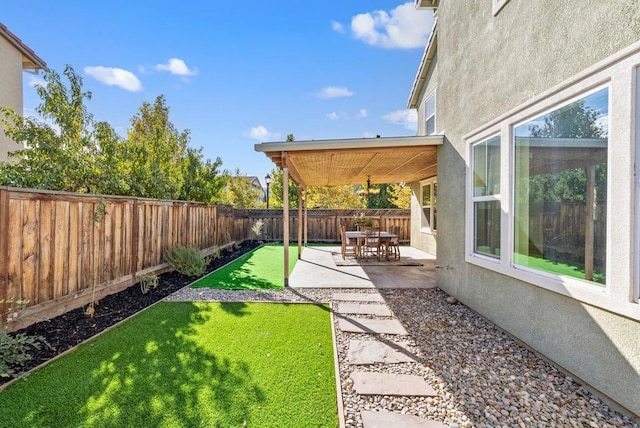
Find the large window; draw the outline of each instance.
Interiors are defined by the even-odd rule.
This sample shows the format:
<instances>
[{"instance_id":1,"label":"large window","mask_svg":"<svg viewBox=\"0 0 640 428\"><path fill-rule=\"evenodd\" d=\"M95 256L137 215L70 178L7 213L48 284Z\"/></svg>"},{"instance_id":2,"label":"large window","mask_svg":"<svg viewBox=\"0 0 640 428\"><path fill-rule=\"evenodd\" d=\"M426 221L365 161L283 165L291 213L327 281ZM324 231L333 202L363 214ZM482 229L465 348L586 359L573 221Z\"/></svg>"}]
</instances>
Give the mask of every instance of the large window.
<instances>
[{"instance_id":1,"label":"large window","mask_svg":"<svg viewBox=\"0 0 640 428\"><path fill-rule=\"evenodd\" d=\"M423 232L432 233L437 230L437 182L434 178L421 182L422 204L422 219L421 228Z\"/></svg>"},{"instance_id":2,"label":"large window","mask_svg":"<svg viewBox=\"0 0 640 428\"><path fill-rule=\"evenodd\" d=\"M526 267L588 280L601 284L605 284L606 258L607 187L608 106L608 89L604 88L567 104L548 113L515 127L514 150L514 264Z\"/></svg>"},{"instance_id":3,"label":"large window","mask_svg":"<svg viewBox=\"0 0 640 428\"><path fill-rule=\"evenodd\" d=\"M500 257L501 208L500 203L500 137L496 136L487 140L475 144L472 149L473 181L473 252L493 257Z\"/></svg>"},{"instance_id":4,"label":"large window","mask_svg":"<svg viewBox=\"0 0 640 428\"><path fill-rule=\"evenodd\" d=\"M436 93L434 92L425 100L425 135L432 135L436 133Z\"/></svg>"},{"instance_id":5,"label":"large window","mask_svg":"<svg viewBox=\"0 0 640 428\"><path fill-rule=\"evenodd\" d=\"M640 131L640 41L617 53L504 113L465 136L466 142L465 261L515 279L508 282L516 288L521 281L636 320L640 320L640 255Z\"/></svg>"}]
</instances>

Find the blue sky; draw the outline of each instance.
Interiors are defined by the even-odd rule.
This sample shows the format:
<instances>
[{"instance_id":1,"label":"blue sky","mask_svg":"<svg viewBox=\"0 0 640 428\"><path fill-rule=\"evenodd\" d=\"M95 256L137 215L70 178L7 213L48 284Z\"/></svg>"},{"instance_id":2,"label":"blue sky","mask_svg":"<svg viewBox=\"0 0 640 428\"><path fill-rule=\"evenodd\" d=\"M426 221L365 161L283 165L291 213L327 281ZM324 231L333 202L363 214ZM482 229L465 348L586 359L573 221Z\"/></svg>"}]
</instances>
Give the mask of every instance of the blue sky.
<instances>
[{"instance_id":1,"label":"blue sky","mask_svg":"<svg viewBox=\"0 0 640 428\"><path fill-rule=\"evenodd\" d=\"M107 120L122 136L126 135L130 119L145 100L151 102L159 95L164 95L171 110L171 119L177 128L191 130L191 146L203 147L206 158L222 157L224 168L263 178L274 166L262 153L254 152L254 144L267 141L282 141L291 132L298 140L415 135L415 111L406 111L407 100L433 21L432 12L414 9L412 1L357 1L329 0L313 3L273 0L267 2L221 1L198 2L150 1L44 1L4 0L1 21L47 62L49 67L61 72L68 63L84 78L84 88L94 94L88 105L96 120ZM39 100L31 86L38 78L25 73L25 115L31 115Z\"/></svg>"}]
</instances>

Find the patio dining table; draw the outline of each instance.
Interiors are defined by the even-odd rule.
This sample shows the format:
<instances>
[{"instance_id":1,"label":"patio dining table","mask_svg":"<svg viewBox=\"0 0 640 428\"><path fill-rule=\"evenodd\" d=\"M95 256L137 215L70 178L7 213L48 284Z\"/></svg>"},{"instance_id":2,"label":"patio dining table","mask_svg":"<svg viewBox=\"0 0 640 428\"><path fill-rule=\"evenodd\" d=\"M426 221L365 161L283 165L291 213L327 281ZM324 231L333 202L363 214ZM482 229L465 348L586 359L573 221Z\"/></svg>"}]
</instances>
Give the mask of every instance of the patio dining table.
<instances>
[{"instance_id":1,"label":"patio dining table","mask_svg":"<svg viewBox=\"0 0 640 428\"><path fill-rule=\"evenodd\" d=\"M385 252L385 260L389 262L389 243L393 238L397 238L399 236L386 231L347 231L345 232L347 239L357 239L357 257L362 259L362 249L366 239L378 239L378 259L380 259L380 248L384 246Z\"/></svg>"}]
</instances>

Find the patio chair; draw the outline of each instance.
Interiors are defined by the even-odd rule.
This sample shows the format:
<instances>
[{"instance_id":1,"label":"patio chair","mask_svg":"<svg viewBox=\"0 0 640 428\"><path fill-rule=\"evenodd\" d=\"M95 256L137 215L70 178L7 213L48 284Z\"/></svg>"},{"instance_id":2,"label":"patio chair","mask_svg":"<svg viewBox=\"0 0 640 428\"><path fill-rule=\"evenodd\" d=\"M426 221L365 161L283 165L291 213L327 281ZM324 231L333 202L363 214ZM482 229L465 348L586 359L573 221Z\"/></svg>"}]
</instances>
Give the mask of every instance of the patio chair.
<instances>
[{"instance_id":1,"label":"patio chair","mask_svg":"<svg viewBox=\"0 0 640 428\"><path fill-rule=\"evenodd\" d=\"M341 252L343 260L345 260L347 255L351 255L357 258L359 255L358 247L357 243L357 239L351 239L346 236L346 228L344 224L341 224L340 228L341 244Z\"/></svg>"},{"instance_id":2,"label":"patio chair","mask_svg":"<svg viewBox=\"0 0 640 428\"><path fill-rule=\"evenodd\" d=\"M380 260L381 254L383 250L383 244L380 238L380 229L374 230L370 229L364 232L366 233L370 233L370 237L364 238L364 242L362 248L364 258L369 258L375 256L377 260Z\"/></svg>"},{"instance_id":3,"label":"patio chair","mask_svg":"<svg viewBox=\"0 0 640 428\"><path fill-rule=\"evenodd\" d=\"M389 228L389 233L397 236L389 239L387 243L388 246L387 251L396 259L400 259L399 239L400 231L400 225L391 225Z\"/></svg>"}]
</instances>

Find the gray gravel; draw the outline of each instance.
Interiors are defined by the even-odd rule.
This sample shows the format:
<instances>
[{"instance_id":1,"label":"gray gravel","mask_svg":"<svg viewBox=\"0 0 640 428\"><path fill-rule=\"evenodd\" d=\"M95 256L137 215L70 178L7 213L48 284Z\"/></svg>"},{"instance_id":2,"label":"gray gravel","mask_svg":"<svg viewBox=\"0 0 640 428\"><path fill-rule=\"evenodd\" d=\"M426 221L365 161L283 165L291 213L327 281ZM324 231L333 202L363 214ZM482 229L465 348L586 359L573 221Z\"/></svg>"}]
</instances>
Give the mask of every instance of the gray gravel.
<instances>
[{"instance_id":1,"label":"gray gravel","mask_svg":"<svg viewBox=\"0 0 640 428\"><path fill-rule=\"evenodd\" d=\"M437 289L406 289L402 290L380 290L389 307L409 331L409 349L418 357L417 362L388 365L380 364L365 366L367 371L420 375L438 391L438 397L359 396L353 392L349 376L356 367L350 366L347 360L348 342L352 339L372 339L371 335L359 333L342 333L336 324L340 314L334 314L339 365L346 427L362 427L360 410L384 410L415 415L424 418L441 421L452 427L639 427L626 417L612 409L558 369L514 341L507 335L463 305L446 303L447 294ZM330 302L333 290L321 289L288 289L284 291L235 291L185 288L170 296L165 300L178 301L308 302L313 303ZM352 289L340 289L335 292L369 293L374 290ZM399 340L395 335L377 335L377 340Z\"/></svg>"}]
</instances>

